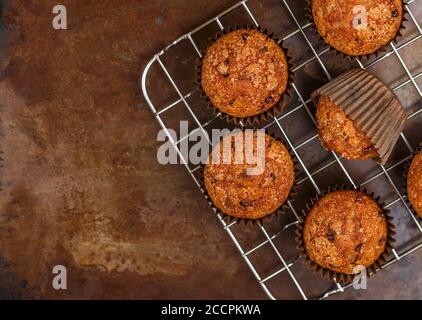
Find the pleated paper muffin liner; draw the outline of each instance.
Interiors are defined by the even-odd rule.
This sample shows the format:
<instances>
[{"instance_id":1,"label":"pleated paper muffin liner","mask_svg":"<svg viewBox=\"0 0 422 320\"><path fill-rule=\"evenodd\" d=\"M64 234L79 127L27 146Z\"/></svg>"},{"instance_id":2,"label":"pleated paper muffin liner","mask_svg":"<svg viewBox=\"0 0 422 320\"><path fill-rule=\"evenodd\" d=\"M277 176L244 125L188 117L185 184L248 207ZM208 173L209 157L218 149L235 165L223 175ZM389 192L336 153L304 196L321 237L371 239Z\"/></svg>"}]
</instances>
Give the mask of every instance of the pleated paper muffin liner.
<instances>
[{"instance_id":1,"label":"pleated paper muffin liner","mask_svg":"<svg viewBox=\"0 0 422 320\"><path fill-rule=\"evenodd\" d=\"M406 198L405 200L409 209L414 213L415 217L419 218L420 221L422 221L422 217L418 215L418 214L409 199L408 192L408 187L407 183L408 179L408 173L410 169L412 162L417 154L421 152L422 152L422 141L413 153L412 153L411 157L406 163L404 167L403 177L404 185L406 186L405 189Z\"/></svg>"},{"instance_id":2,"label":"pleated paper muffin liner","mask_svg":"<svg viewBox=\"0 0 422 320\"><path fill-rule=\"evenodd\" d=\"M375 148L378 154L378 159L376 159L380 164L385 164L390 156L397 141L404 127L407 116L405 111L395 93L377 77L362 69L353 69L342 74L311 94L312 101L317 109L320 96L328 97L340 107L354 123L368 136Z\"/></svg>"},{"instance_id":3,"label":"pleated paper muffin liner","mask_svg":"<svg viewBox=\"0 0 422 320\"><path fill-rule=\"evenodd\" d=\"M336 185L336 186L328 188L322 191L321 195L317 194L307 203L306 208L302 212L299 222L296 226L296 235L295 240L297 244L297 248L299 252L299 256L303 258L306 265L317 274L318 274L323 278L331 280L336 280L337 282L344 283L352 282L356 275L353 275L336 272L327 268L321 266L315 263L307 254L303 238L303 230L306 218L307 215L314 205L323 197L334 191L347 190L359 191L374 199L382 210L387 222L387 239L384 251L374 263L366 268L368 278L381 270L381 266L385 263L392 252L395 240L394 235L396 234L394 225L392 224L393 218L388 210L384 208L384 203L380 203L380 197L374 197L374 193L368 193L366 189L355 189L351 186L341 185Z\"/></svg>"},{"instance_id":4,"label":"pleated paper muffin liner","mask_svg":"<svg viewBox=\"0 0 422 320\"><path fill-rule=\"evenodd\" d=\"M223 212L218 208L214 204L205 186L204 177L205 165L202 165L199 170L199 177L200 188L209 206L220 216L226 221L230 223L235 221L238 224L242 224L247 225L249 224L256 225L258 222L262 224L266 221L266 222L270 221L275 217L279 217L287 212L290 208L288 204L289 202L293 202L293 198L297 193L297 189L298 187L296 178L299 172L298 167L298 162L292 150L282 139L277 137L275 133L269 132L266 128L265 133L267 134L276 140L282 142L288 151L290 155L293 162L295 179L293 185L287 198L274 212L270 213L265 216L258 219L254 219L242 218L234 217ZM242 132L245 130L243 128Z\"/></svg>"},{"instance_id":5,"label":"pleated paper muffin liner","mask_svg":"<svg viewBox=\"0 0 422 320\"><path fill-rule=\"evenodd\" d=\"M330 52L334 52L336 56L339 56L343 59L351 62L354 59L358 59L362 64L369 60L373 58L377 59L384 54L388 52L388 48L392 42L397 43L397 39L402 36L403 36L403 32L406 27L406 23L409 19L410 15L405 5L404 1L402 1L402 20L399 28L394 38L385 45L380 48L374 52L369 54L357 56L351 56L344 53L336 49L327 43L324 38L320 35L318 31L315 23L313 19L312 11L311 0L306 0L307 4L305 8L307 21L312 24L308 27L312 32L313 36L317 39L320 44L328 46Z\"/></svg>"},{"instance_id":6,"label":"pleated paper muffin liner","mask_svg":"<svg viewBox=\"0 0 422 320\"><path fill-rule=\"evenodd\" d=\"M207 104L207 108L214 111L214 115L219 115L220 118L227 121L227 123L233 123L237 126L247 127L252 128L257 127L261 124L281 114L289 98L292 97L293 92L294 74L293 70L294 66L289 48L285 47L282 40L274 36L274 33L260 27L252 25L247 25L241 26L237 25L235 27L230 26L222 31L217 33L215 37L210 39L211 43L207 50L221 37L233 31L241 29L255 30L259 31L276 42L283 51L286 57L288 72L288 83L285 91L281 96L279 100L273 107L266 111L255 116L241 117L235 117L221 111L213 105L203 89L201 81L202 73L202 62L207 52L202 52L202 56L198 61L196 67L196 80L197 88L201 93L201 97Z\"/></svg>"}]
</instances>

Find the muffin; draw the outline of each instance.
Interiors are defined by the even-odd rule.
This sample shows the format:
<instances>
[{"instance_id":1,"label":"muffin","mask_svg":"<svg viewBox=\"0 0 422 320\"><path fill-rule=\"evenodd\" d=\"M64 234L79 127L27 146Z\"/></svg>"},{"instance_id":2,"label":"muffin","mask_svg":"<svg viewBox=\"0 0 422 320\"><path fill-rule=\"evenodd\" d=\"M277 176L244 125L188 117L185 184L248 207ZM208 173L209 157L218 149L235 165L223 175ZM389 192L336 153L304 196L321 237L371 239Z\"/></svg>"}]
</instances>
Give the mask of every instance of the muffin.
<instances>
[{"instance_id":1,"label":"muffin","mask_svg":"<svg viewBox=\"0 0 422 320\"><path fill-rule=\"evenodd\" d=\"M206 191L214 206L224 214L236 219L257 220L276 212L285 203L289 196L295 181L295 167L289 152L281 141L261 132L265 136L258 136L257 131L253 131L253 146L254 154L257 155L259 150L265 151L259 157L263 160L260 172L251 175L250 168L257 167L244 161L235 162L235 151L239 151L244 154L242 150L246 150L246 132L242 131L224 137L214 148L204 169L204 184ZM227 164L216 160L216 153L224 160L224 144L229 146L231 153L231 162ZM242 149L236 149L236 140L243 144ZM266 142L261 149L257 147L259 141Z\"/></svg>"},{"instance_id":2,"label":"muffin","mask_svg":"<svg viewBox=\"0 0 422 320\"><path fill-rule=\"evenodd\" d=\"M374 199L363 192L352 190L342 190L332 192L319 199L306 215L303 228L303 241L307 256L316 264L337 273L351 275L359 272L364 268L371 266L379 259L386 249L388 234L388 224L382 209Z\"/></svg>"},{"instance_id":3,"label":"muffin","mask_svg":"<svg viewBox=\"0 0 422 320\"><path fill-rule=\"evenodd\" d=\"M375 52L387 44L395 38L401 26L403 19L403 5L401 0L311 0L311 10L314 23L318 32L328 45L345 54L351 56L364 56Z\"/></svg>"},{"instance_id":4,"label":"muffin","mask_svg":"<svg viewBox=\"0 0 422 320\"><path fill-rule=\"evenodd\" d=\"M318 132L321 143L327 149L333 151L347 159L352 160L363 160L377 158L378 155L373 144L365 132L362 131L339 106L329 98L324 96L321 96L318 103L316 116L318 127Z\"/></svg>"},{"instance_id":5,"label":"muffin","mask_svg":"<svg viewBox=\"0 0 422 320\"><path fill-rule=\"evenodd\" d=\"M287 60L282 48L271 38L259 30L242 28L223 35L217 39L213 45L209 47L202 61L201 74L201 85L203 90L213 106L223 113L236 118L244 118L259 115L273 108L278 102L287 89L289 78L289 73Z\"/></svg>"},{"instance_id":6,"label":"muffin","mask_svg":"<svg viewBox=\"0 0 422 320\"><path fill-rule=\"evenodd\" d=\"M420 150L414 158L410 166L407 176L407 190L408 198L413 207L420 218L422 218L422 153Z\"/></svg>"},{"instance_id":7,"label":"muffin","mask_svg":"<svg viewBox=\"0 0 422 320\"><path fill-rule=\"evenodd\" d=\"M362 69L353 69L340 75L312 93L311 97L316 109L316 116L319 138L323 146L330 151L333 151L347 159L354 160L362 160L373 159L382 164L386 164L403 129L407 118L406 112L394 92L378 78L367 71Z\"/></svg>"}]
</instances>

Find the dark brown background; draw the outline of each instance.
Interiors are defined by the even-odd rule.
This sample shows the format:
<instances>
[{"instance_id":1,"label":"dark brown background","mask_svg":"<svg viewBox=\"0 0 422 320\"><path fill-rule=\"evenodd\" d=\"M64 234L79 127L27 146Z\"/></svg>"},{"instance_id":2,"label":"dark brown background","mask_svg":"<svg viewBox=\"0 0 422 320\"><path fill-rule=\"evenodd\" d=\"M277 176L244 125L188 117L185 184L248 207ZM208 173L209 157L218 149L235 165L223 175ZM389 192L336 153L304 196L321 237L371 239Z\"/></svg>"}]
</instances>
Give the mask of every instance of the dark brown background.
<instances>
[{"instance_id":1,"label":"dark brown background","mask_svg":"<svg viewBox=\"0 0 422 320\"><path fill-rule=\"evenodd\" d=\"M181 166L160 166L156 159L158 125L141 96L138 80L144 66L153 54L182 34L215 15L236 1L224 0L126 1L108 0L60 1L67 7L69 30L56 32L51 26L53 6L58 2L54 0L0 0L2 19L0 34L0 94L1 148L4 160L1 176L3 190L0 197L0 298L150 298L263 299L265 295L187 173ZM399 267L386 271L385 277L373 279L371 291L366 293L351 292L348 297L421 298L419 269L421 258L420 254L403 261ZM68 270L68 290L56 291L51 288L52 269L55 264L64 264ZM164 88L154 87L158 93ZM404 283L408 290L401 290ZM263 5L257 1L256 8Z\"/></svg>"}]
</instances>

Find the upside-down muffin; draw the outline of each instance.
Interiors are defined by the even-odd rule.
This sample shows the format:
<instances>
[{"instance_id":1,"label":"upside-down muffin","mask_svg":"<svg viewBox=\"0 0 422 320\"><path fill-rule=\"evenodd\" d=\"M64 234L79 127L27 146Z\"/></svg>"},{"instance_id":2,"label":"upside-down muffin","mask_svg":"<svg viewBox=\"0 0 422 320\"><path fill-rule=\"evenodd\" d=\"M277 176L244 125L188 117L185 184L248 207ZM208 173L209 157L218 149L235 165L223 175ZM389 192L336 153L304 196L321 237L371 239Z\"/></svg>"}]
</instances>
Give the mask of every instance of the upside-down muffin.
<instances>
[{"instance_id":1,"label":"upside-down muffin","mask_svg":"<svg viewBox=\"0 0 422 320\"><path fill-rule=\"evenodd\" d=\"M351 190L342 190L330 193L319 199L306 216L303 231L303 237L306 253L313 262L322 267L343 274L353 274L358 273L364 268L371 266L382 255L386 248L388 233L387 220L381 208L375 200L363 192Z\"/></svg>"},{"instance_id":2,"label":"upside-down muffin","mask_svg":"<svg viewBox=\"0 0 422 320\"><path fill-rule=\"evenodd\" d=\"M347 159L354 160L361 160L372 159L384 165L387 163L404 128L407 117L406 111L394 91L376 76L361 68L355 68L341 74L313 92L311 98L317 110L316 115L319 137L324 147L329 150L337 153Z\"/></svg>"},{"instance_id":3,"label":"upside-down muffin","mask_svg":"<svg viewBox=\"0 0 422 320\"><path fill-rule=\"evenodd\" d=\"M333 101L329 98L324 96L321 96L318 103L316 117L317 121L319 138L323 146L328 150L333 151L347 159L352 160L363 160L377 158L378 156L373 144L365 132L363 132L343 110Z\"/></svg>"},{"instance_id":4,"label":"upside-down muffin","mask_svg":"<svg viewBox=\"0 0 422 320\"><path fill-rule=\"evenodd\" d=\"M401 0L311 0L312 17L318 32L328 45L349 56L364 56L375 52L387 44L395 38L402 23L403 19L403 5Z\"/></svg>"},{"instance_id":5,"label":"upside-down muffin","mask_svg":"<svg viewBox=\"0 0 422 320\"><path fill-rule=\"evenodd\" d=\"M222 213L238 219L254 220L262 218L277 211L287 201L295 180L295 169L293 161L288 150L281 141L262 132L260 137L255 129L250 136L251 140L247 140L247 134L243 131L226 136L215 146L208 159L204 172L204 182L206 190L215 207L219 209ZM253 150L255 156L259 157L259 161L248 161L246 157L247 150ZM240 154L245 155L242 160L235 156ZM225 155L225 144L230 154ZM228 162L222 159L231 159Z\"/></svg>"},{"instance_id":6,"label":"upside-down muffin","mask_svg":"<svg viewBox=\"0 0 422 320\"><path fill-rule=\"evenodd\" d=\"M422 218L422 152L420 151L414 158L409 169L407 176L407 191L409 200L419 217Z\"/></svg>"},{"instance_id":7,"label":"upside-down muffin","mask_svg":"<svg viewBox=\"0 0 422 320\"><path fill-rule=\"evenodd\" d=\"M213 106L221 112L236 118L244 118L258 115L273 108L279 101L287 88L289 78L288 65L284 51L275 41L259 30L251 29L239 29L219 37L216 41L207 51L202 62L201 82L202 88Z\"/></svg>"}]
</instances>

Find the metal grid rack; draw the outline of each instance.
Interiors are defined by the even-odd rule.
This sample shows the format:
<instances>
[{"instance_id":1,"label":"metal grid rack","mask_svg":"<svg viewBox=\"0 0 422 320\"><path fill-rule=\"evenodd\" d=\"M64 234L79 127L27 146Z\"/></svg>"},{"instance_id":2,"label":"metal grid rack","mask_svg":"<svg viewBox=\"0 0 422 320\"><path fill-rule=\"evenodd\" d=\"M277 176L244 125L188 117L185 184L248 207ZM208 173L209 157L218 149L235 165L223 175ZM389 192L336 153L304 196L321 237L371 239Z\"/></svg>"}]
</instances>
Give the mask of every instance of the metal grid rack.
<instances>
[{"instance_id":1,"label":"metal grid rack","mask_svg":"<svg viewBox=\"0 0 422 320\"><path fill-rule=\"evenodd\" d=\"M222 20L225 16L235 11L242 11L252 23L258 26L260 22L254 14L249 4L252 0L244 0L234 5L190 32L182 36L158 53L149 61L142 75L141 82L142 91L147 102L158 122L175 148L189 173L199 187L199 183L196 174L198 167L192 167L184 158L178 147L183 140L193 133L199 131L204 132L213 125L218 115L213 116L210 120L201 123L193 105L188 99L194 94L194 90L186 93L179 87L171 72L162 58L168 51L184 42L190 43L197 57L202 57L202 52L193 37L212 24L216 24L222 31L224 27ZM398 246L394 248L392 258L383 265L382 270L422 248L422 230L421 223L409 207L402 187L398 185L393 176L393 171L408 161L414 149L405 134L401 133L401 142L407 150L400 159L384 166L378 164L378 171L374 174L367 174L359 183L344 161L333 152L330 156L333 158L313 171L300 151L313 142L318 140L315 133L299 143L295 143L283 124L285 120L300 110L306 112L309 122L315 126L315 118L309 105L311 101L299 89L299 85L295 83L294 88L298 103L285 111L283 115L262 126L267 128L273 126L278 129L284 139L294 152L303 171L303 177L297 181L299 185L310 184L313 192L321 193L322 188L319 182L318 176L336 165L344 175L344 181L349 183L356 187L362 186L366 187L378 179L383 178L384 182L392 188L394 196L385 204L385 208L390 208L394 213L396 205L400 206L407 216L415 231L409 245ZM288 202L291 212L291 220L278 225L276 232L272 232L267 225L258 224L256 228L263 237L250 248L246 248L237 234L235 223L227 223L218 215L219 220L239 251L246 263L269 298L274 299L278 298L276 292L270 288L270 282L282 274L286 274L303 299L311 298L304 286L304 280L300 279L294 268L300 261L297 256L290 259L286 257L280 245L276 243L277 238L287 231L293 229L299 221L297 204ZM417 97L418 109L408 113L408 120L413 119L422 113L422 91L417 81L422 75L422 71L413 75L401 53L403 49L413 44L422 38L422 30L411 8L411 4L422 6L422 0L409 0L405 4L410 16L409 23L413 24L415 35L400 44L391 43L389 51L364 65L358 60L353 62L361 68L368 69L378 64L392 56L396 58L396 62L405 72L405 80L394 86L393 90L397 91L407 86L413 86ZM287 0L278 0L278 3L294 24L294 31L283 37L284 42L295 36L300 36L308 48L312 52L312 56L296 63L295 73L312 63L316 63L326 77L326 82L332 79L333 75L322 59L330 50L326 47L318 48L307 32L312 23L301 24L297 15ZM197 126L190 134L176 141L172 138L163 119L164 114L179 104L185 107ZM154 66L158 66L164 74L168 81L168 90L174 90L177 94L177 98L169 104L157 106L149 96L148 87L149 82L154 82L150 73ZM263 275L259 267L260 261L255 261L250 256L268 246L273 254L266 254L265 259L272 258L275 266L269 273ZM311 297L323 299L335 294L343 292L353 284L342 285L335 281L330 283L330 288L319 293L313 293ZM422 66L422 56L418 56L418 63ZM422 141L422 135L416 138Z\"/></svg>"}]
</instances>

